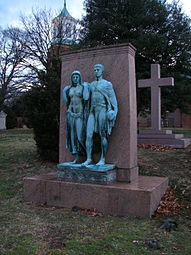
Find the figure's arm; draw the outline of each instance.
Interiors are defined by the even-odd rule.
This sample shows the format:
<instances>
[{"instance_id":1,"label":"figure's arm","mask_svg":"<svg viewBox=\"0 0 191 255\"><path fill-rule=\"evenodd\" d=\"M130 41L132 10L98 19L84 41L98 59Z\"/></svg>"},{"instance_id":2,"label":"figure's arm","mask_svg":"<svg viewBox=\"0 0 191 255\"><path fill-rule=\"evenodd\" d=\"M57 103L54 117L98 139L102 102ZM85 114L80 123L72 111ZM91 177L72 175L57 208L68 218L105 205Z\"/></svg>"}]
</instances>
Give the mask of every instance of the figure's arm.
<instances>
[{"instance_id":1,"label":"figure's arm","mask_svg":"<svg viewBox=\"0 0 191 255\"><path fill-rule=\"evenodd\" d=\"M85 101L89 100L90 96L90 86L88 82L84 82L83 85L83 98Z\"/></svg>"},{"instance_id":2,"label":"figure's arm","mask_svg":"<svg viewBox=\"0 0 191 255\"><path fill-rule=\"evenodd\" d=\"M69 101L68 91L69 93L70 86L66 86L65 88L64 86L63 93L63 101L65 105L68 105Z\"/></svg>"},{"instance_id":3,"label":"figure's arm","mask_svg":"<svg viewBox=\"0 0 191 255\"><path fill-rule=\"evenodd\" d=\"M108 115L109 119L111 119L112 120L116 118L118 110L118 107L117 100L115 92L111 83L109 81L108 88L107 87L108 91L109 98L112 108L113 109L109 110Z\"/></svg>"}]
</instances>

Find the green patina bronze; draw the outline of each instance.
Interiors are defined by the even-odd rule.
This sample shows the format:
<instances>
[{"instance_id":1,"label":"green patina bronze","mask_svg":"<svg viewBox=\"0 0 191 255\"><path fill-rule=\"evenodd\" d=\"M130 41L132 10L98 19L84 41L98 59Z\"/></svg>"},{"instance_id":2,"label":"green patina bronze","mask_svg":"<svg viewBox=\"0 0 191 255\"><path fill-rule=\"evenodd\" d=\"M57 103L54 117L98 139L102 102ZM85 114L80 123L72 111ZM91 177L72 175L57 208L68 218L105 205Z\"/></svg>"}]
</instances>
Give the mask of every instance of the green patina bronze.
<instances>
[{"instance_id":1,"label":"green patina bronze","mask_svg":"<svg viewBox=\"0 0 191 255\"><path fill-rule=\"evenodd\" d=\"M89 91L88 84L84 83L83 85L82 81L81 74L78 70L76 70L72 72L71 77L71 85L65 87L63 91L63 100L67 107L67 129L66 146L69 151L75 156L75 160L70 163L77 163L78 161L79 155L85 147L85 142L86 136L85 132L86 128L86 124L88 115L88 107Z\"/></svg>"},{"instance_id":2,"label":"green patina bronze","mask_svg":"<svg viewBox=\"0 0 191 255\"><path fill-rule=\"evenodd\" d=\"M101 142L101 154L99 162L95 165L105 165L105 159L108 143L108 137L111 133L113 126L114 126L118 110L116 97L113 88L112 83L104 79L103 80L104 66L100 64L96 64L94 67L94 73L96 80L90 84L90 91L89 95L90 101L90 110L87 123L86 140L86 150L87 160L82 164L85 166L92 164L92 156L93 140L93 136L94 132L99 134Z\"/></svg>"},{"instance_id":3,"label":"green patina bronze","mask_svg":"<svg viewBox=\"0 0 191 255\"><path fill-rule=\"evenodd\" d=\"M108 143L108 137L111 133L114 126L118 110L117 101L113 87L111 82L104 79L103 80L104 66L100 64L96 64L94 67L94 73L96 80L89 84L87 83L82 83L81 73L78 71L73 71L71 78L71 85L64 87L63 93L64 101L67 107L67 149L75 156L75 160L66 164L71 164L71 165L79 163L79 154L84 150L86 152L87 160L81 165L87 167L92 164L93 135L93 134L98 133L100 137L101 144L100 159L96 166L105 166L105 159Z\"/></svg>"},{"instance_id":4,"label":"green patina bronze","mask_svg":"<svg viewBox=\"0 0 191 255\"><path fill-rule=\"evenodd\" d=\"M112 183L116 181L116 171L115 166L110 164L106 164L101 166L93 165L84 166L81 164L62 163L57 166L59 170L58 174L57 172L57 177L59 177L63 180L69 181L73 181L83 183L88 183L105 184Z\"/></svg>"}]
</instances>

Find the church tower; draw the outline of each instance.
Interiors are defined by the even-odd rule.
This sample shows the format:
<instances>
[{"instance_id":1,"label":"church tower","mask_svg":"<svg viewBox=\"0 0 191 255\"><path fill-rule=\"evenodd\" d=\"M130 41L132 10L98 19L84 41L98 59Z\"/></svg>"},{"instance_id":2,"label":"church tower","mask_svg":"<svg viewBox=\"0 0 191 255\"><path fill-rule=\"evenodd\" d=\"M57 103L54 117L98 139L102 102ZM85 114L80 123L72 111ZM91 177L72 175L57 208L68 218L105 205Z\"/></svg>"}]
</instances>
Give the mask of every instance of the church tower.
<instances>
[{"instance_id":1,"label":"church tower","mask_svg":"<svg viewBox=\"0 0 191 255\"><path fill-rule=\"evenodd\" d=\"M52 23L53 25L53 31L52 42L52 46L57 45L72 45L76 40L76 32L77 20L70 15L66 7L66 0L64 0L64 7L59 15L53 19Z\"/></svg>"}]
</instances>

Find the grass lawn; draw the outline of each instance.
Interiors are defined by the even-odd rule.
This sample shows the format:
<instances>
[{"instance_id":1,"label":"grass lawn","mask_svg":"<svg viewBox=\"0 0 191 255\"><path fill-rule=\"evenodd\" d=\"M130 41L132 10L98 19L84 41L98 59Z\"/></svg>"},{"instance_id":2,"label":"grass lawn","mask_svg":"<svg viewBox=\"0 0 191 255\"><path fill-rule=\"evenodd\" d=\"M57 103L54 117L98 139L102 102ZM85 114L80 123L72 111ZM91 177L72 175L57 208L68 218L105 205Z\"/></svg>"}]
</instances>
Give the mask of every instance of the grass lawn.
<instances>
[{"instance_id":1,"label":"grass lawn","mask_svg":"<svg viewBox=\"0 0 191 255\"><path fill-rule=\"evenodd\" d=\"M38 157L35 144L31 130L13 130L0 133L0 243L0 255L99 255L151 255L155 254L166 255L191 255L191 206L191 147L184 150L178 150L156 151L148 149L139 149L139 161L140 173L148 175L168 176L170 180L170 185L174 188L177 201L182 204L182 208L176 213L171 212L170 215L162 214L149 220L125 217L99 216L95 217L87 212L82 210L77 212L66 209L60 209L52 207L38 207L28 204L23 201L23 177L49 172L55 169L55 164L41 161ZM178 224L178 228L169 232L163 231L160 227L163 222L167 217L174 219ZM145 240L158 239L160 242L160 249L154 249L145 244Z\"/></svg>"}]
</instances>

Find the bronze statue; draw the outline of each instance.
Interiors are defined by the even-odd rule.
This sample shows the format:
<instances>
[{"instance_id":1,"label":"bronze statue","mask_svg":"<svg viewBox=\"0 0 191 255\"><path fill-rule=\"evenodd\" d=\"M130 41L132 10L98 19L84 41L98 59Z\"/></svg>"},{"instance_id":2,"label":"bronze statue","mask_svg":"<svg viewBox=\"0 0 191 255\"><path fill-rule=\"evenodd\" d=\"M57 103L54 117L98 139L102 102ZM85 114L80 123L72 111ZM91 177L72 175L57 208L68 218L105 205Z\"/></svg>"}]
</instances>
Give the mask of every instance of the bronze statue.
<instances>
[{"instance_id":1,"label":"bronze statue","mask_svg":"<svg viewBox=\"0 0 191 255\"><path fill-rule=\"evenodd\" d=\"M76 70L72 72L71 77L71 85L65 87L63 91L63 95L64 103L66 104L67 108L67 138L66 147L75 157L74 161L71 163L78 163L79 158L79 154L82 152L83 148L85 149L85 140L86 134L85 134L87 118L87 114L86 110L87 106L87 101L89 98L88 84L86 83L82 83L81 73L77 70Z\"/></svg>"},{"instance_id":2,"label":"bronze statue","mask_svg":"<svg viewBox=\"0 0 191 255\"><path fill-rule=\"evenodd\" d=\"M89 89L90 90L89 97L90 103L90 109L87 123L86 136L86 148L87 160L82 164L85 166L92 164L92 158L93 136L94 132L99 134L101 142L101 154L99 162L96 165L100 166L105 164L105 158L107 149L108 141L108 137L111 133L112 129L114 125L118 109L117 104L115 93L113 89L112 83L104 79L103 78L104 66L100 64L96 64L94 67L94 73L96 80L91 83Z\"/></svg>"}]
</instances>

